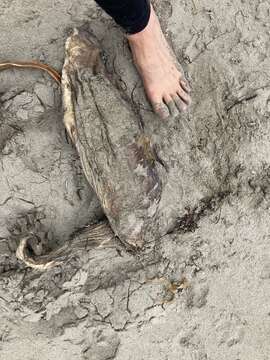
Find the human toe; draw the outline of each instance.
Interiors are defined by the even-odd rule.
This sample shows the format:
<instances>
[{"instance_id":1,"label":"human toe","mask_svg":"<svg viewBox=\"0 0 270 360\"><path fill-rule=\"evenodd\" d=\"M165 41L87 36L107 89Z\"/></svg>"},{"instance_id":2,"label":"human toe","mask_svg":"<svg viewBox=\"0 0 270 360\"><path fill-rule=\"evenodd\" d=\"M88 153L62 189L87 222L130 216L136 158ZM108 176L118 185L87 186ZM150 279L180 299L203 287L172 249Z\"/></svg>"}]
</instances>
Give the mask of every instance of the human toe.
<instances>
[{"instance_id":1,"label":"human toe","mask_svg":"<svg viewBox=\"0 0 270 360\"><path fill-rule=\"evenodd\" d=\"M183 101L189 106L191 103L191 98L190 94L185 91L182 87L179 87L177 91L177 94L182 100Z\"/></svg>"},{"instance_id":2,"label":"human toe","mask_svg":"<svg viewBox=\"0 0 270 360\"><path fill-rule=\"evenodd\" d=\"M188 93L189 93L191 92L191 88L187 81L184 79L180 79L180 82L181 86L185 92L186 91Z\"/></svg>"},{"instance_id":3,"label":"human toe","mask_svg":"<svg viewBox=\"0 0 270 360\"><path fill-rule=\"evenodd\" d=\"M161 119L165 119L169 117L170 116L170 112L166 104L161 100L159 101L152 101L152 106L154 111Z\"/></svg>"},{"instance_id":4,"label":"human toe","mask_svg":"<svg viewBox=\"0 0 270 360\"><path fill-rule=\"evenodd\" d=\"M178 116L179 115L179 111L174 100L171 96L164 96L164 101L166 104L169 110L171 116L174 117Z\"/></svg>"},{"instance_id":5,"label":"human toe","mask_svg":"<svg viewBox=\"0 0 270 360\"><path fill-rule=\"evenodd\" d=\"M184 112L187 111L188 106L187 105L177 93L175 96L174 94L174 101L176 106L180 112Z\"/></svg>"}]
</instances>

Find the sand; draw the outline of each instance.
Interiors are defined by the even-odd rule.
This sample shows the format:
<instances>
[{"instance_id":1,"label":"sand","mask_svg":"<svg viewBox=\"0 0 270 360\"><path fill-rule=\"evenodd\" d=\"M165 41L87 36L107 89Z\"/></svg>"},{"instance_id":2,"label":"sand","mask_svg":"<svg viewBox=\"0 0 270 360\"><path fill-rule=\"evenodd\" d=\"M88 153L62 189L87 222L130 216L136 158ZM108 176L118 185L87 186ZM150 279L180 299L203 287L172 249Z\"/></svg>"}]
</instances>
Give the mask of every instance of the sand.
<instances>
[{"instance_id":1,"label":"sand","mask_svg":"<svg viewBox=\"0 0 270 360\"><path fill-rule=\"evenodd\" d=\"M51 245L63 244L74 231L102 218L103 214L97 199L84 177L76 151L67 139L62 121L61 95L57 85L45 74L38 71L4 71L0 75L0 360L48 360L55 357L59 359L124 360L266 360L270 359L270 244L269 240L270 174L269 116L270 112L270 5L268 1L208 1L156 0L154 4L160 17L162 26L193 87L193 104L188 116L195 121L194 135L201 139L200 146L210 158L214 154L217 162L222 160L222 147L227 150L225 142L218 148L207 147L208 139L219 138L221 131L226 131L229 143L231 128L222 129L214 124L223 122L223 114L229 114L232 125L244 129L245 137L239 137L240 152L230 148L225 154L236 163L242 159L248 167L232 175L236 184L230 194L219 200L197 220L192 231L181 231L165 236L159 246L160 261L141 269L135 269L119 282L105 282L104 278L115 258L115 250L93 253L84 251L79 259L71 259L64 269L57 268L41 274L26 267L17 261L14 251L16 247L9 230L21 214L37 211L44 232L50 232ZM0 60L41 60L61 71L64 59L64 43L72 28L87 23L102 44L106 64L116 82L137 105L146 119L149 107L143 95L142 85L134 68L128 46L121 30L92 1L50 0L46 1L2 0L0 10ZM126 264L124 260L118 267L124 273ZM97 263L107 264L103 270Z\"/></svg>"}]
</instances>

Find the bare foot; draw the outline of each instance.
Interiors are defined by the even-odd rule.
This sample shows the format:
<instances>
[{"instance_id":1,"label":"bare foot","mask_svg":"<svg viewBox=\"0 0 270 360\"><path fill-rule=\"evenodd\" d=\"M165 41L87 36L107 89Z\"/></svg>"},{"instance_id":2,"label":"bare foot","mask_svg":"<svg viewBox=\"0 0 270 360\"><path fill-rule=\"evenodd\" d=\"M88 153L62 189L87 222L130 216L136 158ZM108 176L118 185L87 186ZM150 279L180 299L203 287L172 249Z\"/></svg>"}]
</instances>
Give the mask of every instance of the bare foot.
<instances>
[{"instance_id":1,"label":"bare foot","mask_svg":"<svg viewBox=\"0 0 270 360\"><path fill-rule=\"evenodd\" d=\"M151 4L151 13L149 23L145 29L138 33L127 36L133 55L134 62L143 80L146 93L152 105L155 112L163 119L169 116L177 116L180 111L186 111L191 102L190 91L190 87L179 70L177 61L172 52L162 32L159 21Z\"/></svg>"}]
</instances>

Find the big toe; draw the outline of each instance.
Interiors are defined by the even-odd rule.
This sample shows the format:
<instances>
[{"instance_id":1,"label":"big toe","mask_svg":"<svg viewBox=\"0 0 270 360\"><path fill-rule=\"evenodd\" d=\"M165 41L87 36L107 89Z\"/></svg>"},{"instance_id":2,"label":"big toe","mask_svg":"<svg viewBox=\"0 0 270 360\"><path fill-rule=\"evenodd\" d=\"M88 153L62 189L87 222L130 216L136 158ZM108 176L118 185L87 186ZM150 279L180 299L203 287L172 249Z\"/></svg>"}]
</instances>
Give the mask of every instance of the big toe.
<instances>
[{"instance_id":1,"label":"big toe","mask_svg":"<svg viewBox=\"0 0 270 360\"><path fill-rule=\"evenodd\" d=\"M170 112L167 106L163 101L162 97L153 96L149 96L149 99L152 105L152 107L154 111L161 119L165 119L169 117L170 116Z\"/></svg>"}]
</instances>

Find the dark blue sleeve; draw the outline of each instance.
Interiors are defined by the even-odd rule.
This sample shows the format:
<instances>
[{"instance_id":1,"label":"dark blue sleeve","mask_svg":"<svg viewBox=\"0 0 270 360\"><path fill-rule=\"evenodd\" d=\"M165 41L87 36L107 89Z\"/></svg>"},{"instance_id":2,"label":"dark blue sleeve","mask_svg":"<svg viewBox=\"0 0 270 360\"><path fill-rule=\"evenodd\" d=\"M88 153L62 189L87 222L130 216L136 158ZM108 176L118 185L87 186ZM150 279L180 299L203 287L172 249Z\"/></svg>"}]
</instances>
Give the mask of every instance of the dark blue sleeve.
<instances>
[{"instance_id":1,"label":"dark blue sleeve","mask_svg":"<svg viewBox=\"0 0 270 360\"><path fill-rule=\"evenodd\" d=\"M148 23L150 15L150 5L149 0L95 0L115 21L119 25L129 34L133 34L141 31L145 28Z\"/></svg>"}]
</instances>

